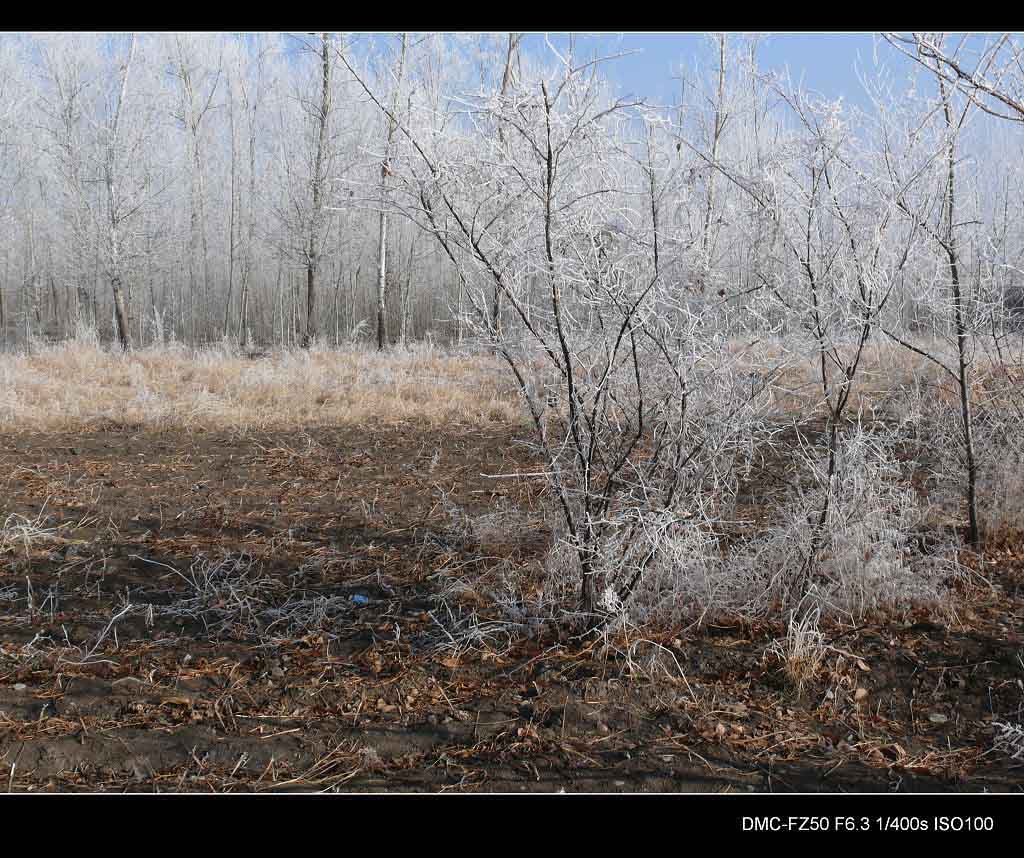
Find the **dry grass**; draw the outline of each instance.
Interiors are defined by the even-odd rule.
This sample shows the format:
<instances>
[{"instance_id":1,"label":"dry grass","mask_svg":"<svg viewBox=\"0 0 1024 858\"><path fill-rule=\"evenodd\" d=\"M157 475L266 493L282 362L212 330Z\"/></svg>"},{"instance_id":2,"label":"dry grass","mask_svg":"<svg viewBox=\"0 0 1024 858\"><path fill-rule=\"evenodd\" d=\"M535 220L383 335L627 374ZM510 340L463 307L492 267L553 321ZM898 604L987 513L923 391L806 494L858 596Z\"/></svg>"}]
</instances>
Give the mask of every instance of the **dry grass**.
<instances>
[{"instance_id":1,"label":"dry grass","mask_svg":"<svg viewBox=\"0 0 1024 858\"><path fill-rule=\"evenodd\" d=\"M449 352L423 345L382 354L356 345L338 350L282 351L254 361L225 346L195 351L174 345L143 349L127 356L101 348L88 338L33 350L30 354L0 354L0 431L37 430L62 431L118 425L157 429L198 428L288 429L312 426L412 422L427 426L455 424L482 426L521 422L525 413L505 367L486 355ZM765 342L752 349L738 343L752 369L780 367L775 396L781 411L807 413L821 397L814 356L797 358L779 344ZM864 397L872 403L884 404L895 382L936 378L935 365L890 344L880 343L869 346L859 372L853 407Z\"/></svg>"},{"instance_id":2,"label":"dry grass","mask_svg":"<svg viewBox=\"0 0 1024 858\"><path fill-rule=\"evenodd\" d=\"M798 696L802 695L805 686L816 678L823 669L825 660L830 650L819 627L820 611L816 609L806 612L799 620L795 613L790 616L786 637L774 640L765 654L774 657L782 664L784 672L796 688Z\"/></svg>"},{"instance_id":3,"label":"dry grass","mask_svg":"<svg viewBox=\"0 0 1024 858\"><path fill-rule=\"evenodd\" d=\"M955 380L930 360L877 335L864 348L852 386L849 411L892 412L891 416L901 417L907 388L924 388L938 401L958 408L958 393ZM788 414L807 415L823 413L820 358L812 343L795 344L767 338L752 345L736 340L731 343L730 352L741 354L754 375L768 367L776 368L773 394L780 411ZM1004 401L1009 396L1019 396L1020 382L1024 375L1024 367L1018 365L1006 366L993 358L994 351L988 339L978 338L980 345L972 359L972 401L979 406ZM913 340L923 350L940 358L950 367L955 368L956 360L950 344L934 338ZM855 352L853 344L845 344L840 350L843 361L852 361ZM832 385L838 382L841 372L833 363L828 363Z\"/></svg>"},{"instance_id":4,"label":"dry grass","mask_svg":"<svg viewBox=\"0 0 1024 858\"><path fill-rule=\"evenodd\" d=\"M101 349L92 344L72 341L28 354L0 355L0 431L94 429L113 424L151 429L198 428L286 429L319 425L339 426L407 422L430 426L457 424L479 426L513 423L524 418L518 395L501 367L487 356L448 353L424 346L382 354L363 348L282 352L254 360L222 347L195 351L172 347L145 349L126 356Z\"/></svg>"}]
</instances>

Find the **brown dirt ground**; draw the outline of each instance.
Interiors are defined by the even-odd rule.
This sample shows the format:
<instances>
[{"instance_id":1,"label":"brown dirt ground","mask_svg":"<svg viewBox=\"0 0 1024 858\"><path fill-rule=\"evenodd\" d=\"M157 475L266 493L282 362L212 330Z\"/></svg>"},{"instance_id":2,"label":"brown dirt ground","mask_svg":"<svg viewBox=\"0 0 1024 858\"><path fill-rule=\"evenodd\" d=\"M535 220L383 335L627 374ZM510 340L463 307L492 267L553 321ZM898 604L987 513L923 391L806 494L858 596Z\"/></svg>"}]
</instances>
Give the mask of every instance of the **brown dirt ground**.
<instances>
[{"instance_id":1,"label":"brown dirt ground","mask_svg":"<svg viewBox=\"0 0 1024 858\"><path fill-rule=\"evenodd\" d=\"M458 651L444 647L455 617L436 598L450 577L479 575L503 562L537 566L549 539L536 508L544 486L537 480L487 478L534 468L513 430L422 431L415 426L258 433L150 431L113 424L88 433L0 435L0 515L43 516L51 537L0 552L0 790L177 791L327 790L364 791L1016 791L1024 781L1024 768L992 750L993 720L1023 720L1024 559L1009 548L992 552L985 569L991 584L963 592L962 625L940 626L923 618L903 625L866 625L832 640L842 654L799 695L765 651L779 627L717 626L606 645L543 633L511 640L499 630ZM504 508L527 531L485 551L455 530L441 508L442 492L472 515ZM186 578L209 568L200 562L241 556L247 565L201 599ZM469 590L453 604L463 618L474 608L485 625L494 608ZM231 612L232 586L252 611ZM103 632L126 601L137 607ZM315 621L298 609L323 608Z\"/></svg>"}]
</instances>

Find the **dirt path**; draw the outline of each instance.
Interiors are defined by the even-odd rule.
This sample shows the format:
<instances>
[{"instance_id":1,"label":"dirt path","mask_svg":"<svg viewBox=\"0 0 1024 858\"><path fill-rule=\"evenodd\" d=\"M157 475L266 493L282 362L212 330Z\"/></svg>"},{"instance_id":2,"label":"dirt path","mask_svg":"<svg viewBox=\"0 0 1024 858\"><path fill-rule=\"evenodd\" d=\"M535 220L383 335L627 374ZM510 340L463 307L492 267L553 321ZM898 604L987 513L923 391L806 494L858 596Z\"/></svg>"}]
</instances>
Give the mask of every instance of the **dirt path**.
<instances>
[{"instance_id":1,"label":"dirt path","mask_svg":"<svg viewBox=\"0 0 1024 858\"><path fill-rule=\"evenodd\" d=\"M537 570L549 538L538 509L541 481L492 477L533 470L529 452L511 433L454 430L431 434L409 427L262 434L97 432L89 434L3 436L0 445L0 522L8 535L0 557L0 788L76 790L476 790L525 791L970 790L1019 788L1023 771L990 752L994 720L1020 718L1023 697L1021 558L1006 556L988 594L973 594L962 628L941 628L923 621L898 627L863 627L841 641L846 652L822 686L797 695L764 652L778 628L706 628L688 635L603 643L518 634L488 597L502 569ZM486 541L470 524L489 515Z\"/></svg>"}]
</instances>

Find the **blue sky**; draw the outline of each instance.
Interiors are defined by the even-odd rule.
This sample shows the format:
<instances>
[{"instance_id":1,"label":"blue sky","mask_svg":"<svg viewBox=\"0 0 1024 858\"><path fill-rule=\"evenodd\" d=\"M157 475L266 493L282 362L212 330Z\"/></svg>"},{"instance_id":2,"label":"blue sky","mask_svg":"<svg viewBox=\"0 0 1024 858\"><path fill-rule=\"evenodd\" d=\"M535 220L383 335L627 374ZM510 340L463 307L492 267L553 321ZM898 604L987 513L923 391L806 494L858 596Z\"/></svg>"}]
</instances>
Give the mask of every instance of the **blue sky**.
<instances>
[{"instance_id":1,"label":"blue sky","mask_svg":"<svg viewBox=\"0 0 1024 858\"><path fill-rule=\"evenodd\" d=\"M848 102L864 104L863 92L855 70L858 62L869 70L872 66L876 40L872 33L778 33L763 35L758 52L759 64L764 69L784 70L787 66L796 82L802 77L805 85L829 98L843 97ZM691 72L698 57L707 56L708 36L702 33L602 33L577 36L580 51L608 53L623 51L637 51L605 66L605 73L619 84L623 94L633 94L663 103L676 100L680 84L674 79L682 63ZM883 43L878 54L895 68L905 67L909 62ZM542 49L544 34L531 34L528 38L536 49ZM564 44L564 36L551 35L554 44Z\"/></svg>"}]
</instances>

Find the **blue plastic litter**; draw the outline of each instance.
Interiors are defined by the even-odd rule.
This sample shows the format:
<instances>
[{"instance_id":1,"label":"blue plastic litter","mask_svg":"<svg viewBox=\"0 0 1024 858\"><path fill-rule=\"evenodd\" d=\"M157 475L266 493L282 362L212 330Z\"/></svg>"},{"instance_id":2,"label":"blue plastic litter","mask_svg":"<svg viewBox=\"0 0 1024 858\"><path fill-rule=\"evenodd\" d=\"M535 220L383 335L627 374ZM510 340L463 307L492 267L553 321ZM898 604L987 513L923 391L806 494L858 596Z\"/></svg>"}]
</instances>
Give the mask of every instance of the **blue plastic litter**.
<instances>
[{"instance_id":1,"label":"blue plastic litter","mask_svg":"<svg viewBox=\"0 0 1024 858\"><path fill-rule=\"evenodd\" d=\"M357 605L363 606L369 603L369 598L364 595L360 594L356 594L351 597L351 601Z\"/></svg>"}]
</instances>

